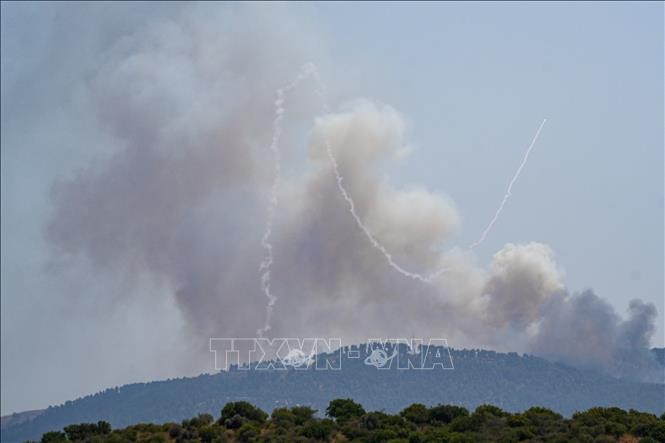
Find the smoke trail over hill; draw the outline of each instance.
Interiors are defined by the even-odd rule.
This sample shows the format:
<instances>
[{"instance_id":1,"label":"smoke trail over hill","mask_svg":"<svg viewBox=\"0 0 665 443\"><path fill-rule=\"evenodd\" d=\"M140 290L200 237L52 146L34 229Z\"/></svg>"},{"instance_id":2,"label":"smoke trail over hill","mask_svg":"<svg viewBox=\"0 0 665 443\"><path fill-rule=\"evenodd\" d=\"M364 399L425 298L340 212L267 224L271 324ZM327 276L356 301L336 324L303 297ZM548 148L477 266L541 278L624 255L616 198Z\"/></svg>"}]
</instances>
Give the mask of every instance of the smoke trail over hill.
<instances>
[{"instance_id":1,"label":"smoke trail over hill","mask_svg":"<svg viewBox=\"0 0 665 443\"><path fill-rule=\"evenodd\" d=\"M273 125L272 141L270 147L274 157L274 177L273 181L265 231L261 241L262 246L266 254L260 265L262 289L268 299L268 303L266 309L266 320L264 326L258 329L257 334L261 338L270 328L273 309L277 297L271 293L270 286L270 277L271 267L274 261L273 254L273 248L270 242L273 227L275 212L278 202L278 194L281 177L281 155L279 145L282 129L283 119L285 110L284 105L285 95L298 85L303 79L312 74L314 68L312 64L305 64L296 78L286 86L278 89L276 94L277 98L275 102L275 119Z\"/></svg>"},{"instance_id":2,"label":"smoke trail over hill","mask_svg":"<svg viewBox=\"0 0 665 443\"><path fill-rule=\"evenodd\" d=\"M530 352L573 364L600 367L617 374L629 373L630 362L644 350L653 331L654 307L636 300L625 319L591 291L575 295L566 289L552 250L542 243L508 244L496 253L488 269L476 264L472 255L454 248L444 251L460 228L461 217L449 196L430 191L422 184L397 188L384 173L386 163L395 159L408 143L407 125L398 110L362 98L351 100L316 118L318 98L308 87L295 92L284 117L280 144L292 158L305 145L306 159L301 169L280 176L280 186L275 187L272 154L275 89L286 83L303 60L316 59L318 49L296 32L287 32L252 9L235 11L230 18L211 16L193 5L112 42L88 62L93 66L83 81L89 111L99 118L102 136L113 140L114 151L52 187L53 214L45 229L55 257L78 257L101 269L124 276L147 275L165 284L192 331L206 344L209 336L252 336L265 321L266 294L280 297L269 324L271 334L285 336L342 336L347 341L364 340L369 336L446 336L453 345L491 346L503 350ZM449 269L445 277L427 285L394 272L348 211L348 202L339 193L339 176L354 203L354 212L403 269ZM269 293L257 278L257 266L270 245L270 282ZM268 241L261 242L265 218L272 210ZM338 178L331 169L328 152L334 152ZM528 133L537 121L524 124Z\"/></svg>"}]
</instances>

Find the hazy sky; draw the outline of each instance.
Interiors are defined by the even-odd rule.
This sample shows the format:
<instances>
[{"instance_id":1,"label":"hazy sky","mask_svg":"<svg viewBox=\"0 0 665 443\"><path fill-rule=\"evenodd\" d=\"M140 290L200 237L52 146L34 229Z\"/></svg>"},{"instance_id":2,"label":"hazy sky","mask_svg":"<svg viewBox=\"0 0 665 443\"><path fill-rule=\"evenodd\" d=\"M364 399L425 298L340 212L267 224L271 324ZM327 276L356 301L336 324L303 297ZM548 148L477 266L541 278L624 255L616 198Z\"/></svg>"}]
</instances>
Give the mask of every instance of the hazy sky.
<instances>
[{"instance_id":1,"label":"hazy sky","mask_svg":"<svg viewBox=\"0 0 665 443\"><path fill-rule=\"evenodd\" d=\"M461 231L449 245L465 247L477 239L492 215L542 118L548 121L502 215L486 242L476 250L478 262L486 265L505 243L541 242L551 246L570 292L591 288L624 315L630 299L639 298L654 303L659 312L653 345L663 346L664 279L663 82L663 3L561 3L329 4L253 5L261 19L274 16L270 24L300 38L306 54L313 54L336 102L362 97L393 106L405 118L412 154L388 171L396 185L418 184L451 197L461 217ZM54 261L43 232L53 210L51 191L54 181L75 176L80 169L103 159L115 140L104 135L104 124L87 111L90 99L84 88L94 72L105 72L104 56L123 49L123 39L150 23L177 15L190 6L175 4L23 4L2 2L2 301L2 414L43 407L122 383L185 375L188 367L172 365L172 355L183 355L185 327L176 303L149 297L161 287L149 276L127 277L80 262ZM148 293L147 298L131 298L120 304L102 295L107 292ZM295 63L276 74L283 84L304 60ZM201 5L221 16L239 6ZM260 41L264 31L250 20ZM264 126L273 125L268 113Z\"/></svg>"}]
</instances>

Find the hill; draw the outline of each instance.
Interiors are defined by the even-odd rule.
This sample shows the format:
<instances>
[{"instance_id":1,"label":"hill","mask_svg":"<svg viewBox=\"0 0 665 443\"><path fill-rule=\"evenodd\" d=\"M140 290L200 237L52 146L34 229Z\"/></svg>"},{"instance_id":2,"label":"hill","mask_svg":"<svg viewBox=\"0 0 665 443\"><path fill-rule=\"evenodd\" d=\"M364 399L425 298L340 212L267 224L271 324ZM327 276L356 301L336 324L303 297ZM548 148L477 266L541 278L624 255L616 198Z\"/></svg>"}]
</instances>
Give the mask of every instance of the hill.
<instances>
[{"instance_id":1,"label":"hill","mask_svg":"<svg viewBox=\"0 0 665 443\"><path fill-rule=\"evenodd\" d=\"M44 410L31 410L15 413L9 415L0 417L0 429L2 429L16 425L24 422L33 420L37 416L44 412Z\"/></svg>"},{"instance_id":2,"label":"hill","mask_svg":"<svg viewBox=\"0 0 665 443\"><path fill-rule=\"evenodd\" d=\"M493 404L507 411L520 411L536 406L542 406L567 416L575 412L598 406L610 406L643 411L661 415L665 410L665 384L631 382L550 362L534 356L478 350L451 350L455 370L381 370L363 363L363 359L369 355L367 349L360 347L361 358L349 358L346 352L342 354L342 371L293 370L246 371L233 367L229 371L195 377L134 384L113 388L48 409L32 420L2 429L2 442L9 442L36 439L45 432L59 430L68 424L104 420L117 428L140 422L177 422L200 413L218 414L225 404L232 401L245 400L267 411L284 406L309 405L322 412L334 398L351 398L361 403L369 410L396 412L413 403L432 405L446 403L473 409L482 404ZM326 354L324 358L335 359L337 354Z\"/></svg>"}]
</instances>

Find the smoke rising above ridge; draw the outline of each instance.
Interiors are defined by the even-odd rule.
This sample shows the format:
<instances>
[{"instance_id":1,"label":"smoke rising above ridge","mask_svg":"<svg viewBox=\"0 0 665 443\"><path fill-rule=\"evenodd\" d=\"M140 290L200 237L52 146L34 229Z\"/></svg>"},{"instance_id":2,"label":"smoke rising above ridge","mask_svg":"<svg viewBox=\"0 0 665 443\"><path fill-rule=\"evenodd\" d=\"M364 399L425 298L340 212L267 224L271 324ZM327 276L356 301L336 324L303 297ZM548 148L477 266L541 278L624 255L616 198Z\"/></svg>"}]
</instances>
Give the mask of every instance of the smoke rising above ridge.
<instances>
[{"instance_id":1,"label":"smoke rising above ridge","mask_svg":"<svg viewBox=\"0 0 665 443\"><path fill-rule=\"evenodd\" d=\"M251 336L264 322L265 300L260 287L258 266L262 256L260 241L272 176L270 145L275 90L294 76L301 63L317 55L296 33L291 34L254 9L233 11L232 20L223 15L210 17L193 6L108 43L85 78L85 102L114 147L105 156L52 186L53 212L45 230L55 261L65 255L89 261L95 268L119 274L146 274L164 282L191 330L206 344L209 336ZM395 108L365 99L353 99L325 115L316 116L316 97L306 80L286 100L284 149L304 157L302 170L284 177L275 216L273 290L279 299L274 311L271 336L342 336L347 341L365 340L370 336L445 336L452 345L484 346L533 353L574 365L601 368L617 375L630 375L633 363L645 358L656 315L654 306L638 300L631 302L626 318L590 290L578 294L567 291L552 248L540 243L505 244L486 269L469 253L454 247L454 236L463 224L452 199L418 184L405 188L395 186L385 172L385 164L396 161L408 151L408 124ZM323 136L329 140L359 214L400 265L425 272L445 266L453 269L431 285L409 280L392 271L355 225L338 191L323 147Z\"/></svg>"}]
</instances>

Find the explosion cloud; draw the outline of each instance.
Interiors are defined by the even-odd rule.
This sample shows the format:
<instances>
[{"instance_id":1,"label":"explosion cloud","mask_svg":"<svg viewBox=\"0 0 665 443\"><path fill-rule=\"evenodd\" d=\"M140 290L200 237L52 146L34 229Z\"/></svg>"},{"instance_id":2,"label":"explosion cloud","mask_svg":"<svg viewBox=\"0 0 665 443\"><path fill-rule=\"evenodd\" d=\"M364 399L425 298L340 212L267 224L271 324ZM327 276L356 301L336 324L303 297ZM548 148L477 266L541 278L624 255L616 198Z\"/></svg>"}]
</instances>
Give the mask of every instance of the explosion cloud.
<instances>
[{"instance_id":1,"label":"explosion cloud","mask_svg":"<svg viewBox=\"0 0 665 443\"><path fill-rule=\"evenodd\" d=\"M274 174L270 148L274 117L274 91L291 77L304 60L316 59L316 50L252 9L233 11L232 19L212 16L193 5L106 43L83 78L86 107L99 120L100 136L112 140L113 151L52 186L53 213L45 229L54 260L71 256L88 262L98 269L125 276L146 275L166 284L165 298L174 298L188 326L206 347L208 336L252 336L265 321L265 295L259 280L258 264L264 255L261 240ZM552 249L543 243L507 244L497 252L487 270L475 263L473 256L450 245L462 222L451 198L422 186L396 187L384 172L384 167L408 149L407 123L396 109L365 98L350 100L317 117L317 97L311 84L295 93L284 116L283 146L291 158L301 153L296 147L306 144L306 158L299 172L282 177L275 195L279 202L271 229L271 291L281 302L273 307L271 336L342 336L347 343L375 336L446 336L453 346L467 345L533 353L578 366L600 368L616 375L631 375L636 359L649 360L646 352L656 316L654 305L634 300L625 319L589 289L579 294L567 291ZM429 285L394 272L352 217L329 162L327 148L333 152L346 190L353 197L355 213L403 269L451 269ZM638 377L654 378L649 370ZM257 32L256 20L265 25Z\"/></svg>"}]
</instances>

